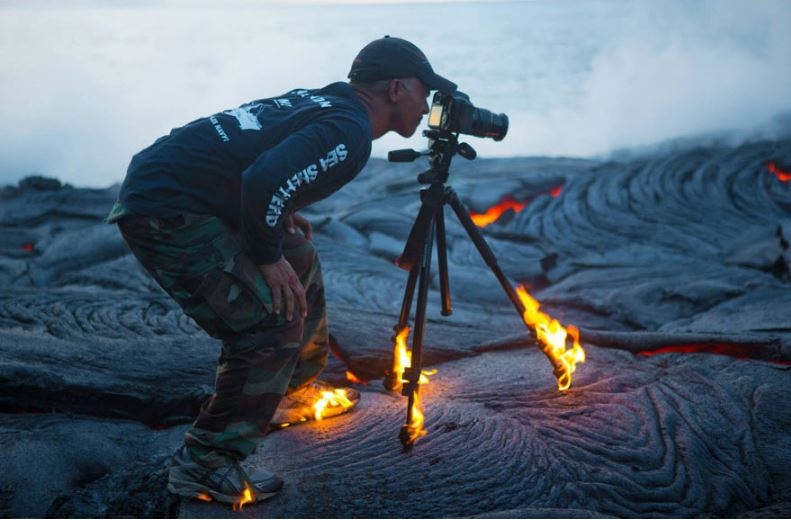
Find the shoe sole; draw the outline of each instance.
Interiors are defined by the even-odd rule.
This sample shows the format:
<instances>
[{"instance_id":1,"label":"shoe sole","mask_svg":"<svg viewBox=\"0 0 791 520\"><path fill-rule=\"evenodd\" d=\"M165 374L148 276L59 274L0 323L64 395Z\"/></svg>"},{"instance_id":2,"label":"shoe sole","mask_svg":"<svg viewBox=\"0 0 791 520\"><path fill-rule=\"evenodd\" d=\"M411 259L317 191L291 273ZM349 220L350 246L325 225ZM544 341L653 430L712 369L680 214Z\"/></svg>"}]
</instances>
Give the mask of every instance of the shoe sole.
<instances>
[{"instance_id":1,"label":"shoe sole","mask_svg":"<svg viewBox=\"0 0 791 520\"><path fill-rule=\"evenodd\" d=\"M170 493L180 496L205 501L207 496L219 502L233 505L238 504L241 500L240 495L228 495L220 493L200 485L193 482L169 482L167 488ZM270 499L279 493L282 488L282 484L278 489L270 492L256 491L254 500L248 503L255 503Z\"/></svg>"}]
</instances>

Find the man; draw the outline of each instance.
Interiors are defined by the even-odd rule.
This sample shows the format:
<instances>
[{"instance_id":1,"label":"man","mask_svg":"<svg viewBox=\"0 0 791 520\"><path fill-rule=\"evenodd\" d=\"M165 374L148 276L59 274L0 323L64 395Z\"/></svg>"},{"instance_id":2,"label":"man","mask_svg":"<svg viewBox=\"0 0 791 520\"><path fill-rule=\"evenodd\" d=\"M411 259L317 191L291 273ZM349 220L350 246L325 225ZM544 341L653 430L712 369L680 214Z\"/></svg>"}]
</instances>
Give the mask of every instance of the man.
<instances>
[{"instance_id":1,"label":"man","mask_svg":"<svg viewBox=\"0 0 791 520\"><path fill-rule=\"evenodd\" d=\"M349 83L337 82L317 90L293 90L277 98L262 99L190 123L173 131L133 157L109 222L116 222L134 255L165 290L199 326L222 343L213 396L206 400L171 464L168 488L174 494L238 504L246 491L253 502L274 496L283 485L279 477L261 469L249 474L239 465L258 445L271 423L281 425L311 419L311 405L329 386L316 380L328 356L328 334L320 264L311 243L311 224L294 212L338 190L357 175L370 157L371 141L392 130L407 138L414 133L428 109L427 98L431 89L451 93L457 86L436 74L421 51L407 40L385 37L365 46L352 63ZM344 397L331 398L325 417L348 411L359 400L359 394L349 389Z\"/></svg>"}]
</instances>

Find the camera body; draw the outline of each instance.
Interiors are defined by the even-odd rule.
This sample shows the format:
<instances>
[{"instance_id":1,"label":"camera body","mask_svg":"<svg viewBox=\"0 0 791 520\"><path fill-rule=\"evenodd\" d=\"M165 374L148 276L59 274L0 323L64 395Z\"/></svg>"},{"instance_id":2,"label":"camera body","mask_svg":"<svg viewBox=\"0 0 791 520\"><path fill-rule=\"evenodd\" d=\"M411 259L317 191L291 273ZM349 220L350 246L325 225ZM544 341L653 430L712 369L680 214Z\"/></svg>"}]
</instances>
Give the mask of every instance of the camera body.
<instances>
[{"instance_id":1,"label":"camera body","mask_svg":"<svg viewBox=\"0 0 791 520\"><path fill-rule=\"evenodd\" d=\"M466 134L478 137L491 138L496 141L502 140L507 133L509 120L505 113L495 114L488 110L475 107L471 102L468 95L457 91L452 94L445 94L441 92L436 92L433 98L428 120L428 126L432 129L447 132Z\"/></svg>"}]
</instances>

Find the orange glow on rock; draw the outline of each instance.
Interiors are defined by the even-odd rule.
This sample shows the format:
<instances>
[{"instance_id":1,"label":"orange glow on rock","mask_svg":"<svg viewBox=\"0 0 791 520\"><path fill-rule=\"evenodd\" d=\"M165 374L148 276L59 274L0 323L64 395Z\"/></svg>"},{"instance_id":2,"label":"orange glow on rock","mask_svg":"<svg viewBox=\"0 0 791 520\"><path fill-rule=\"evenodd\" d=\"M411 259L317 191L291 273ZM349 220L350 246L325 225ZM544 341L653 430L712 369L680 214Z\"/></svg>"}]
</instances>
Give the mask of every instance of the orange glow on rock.
<instances>
[{"instance_id":1,"label":"orange glow on rock","mask_svg":"<svg viewBox=\"0 0 791 520\"><path fill-rule=\"evenodd\" d=\"M571 324L566 329L555 319L540 311L540 303L528 293L524 286L520 285L515 289L524 307L523 321L532 331L542 350L546 354L554 368L554 373L557 379L558 390L562 391L568 389L571 384L571 374L576 370L576 364L585 362L585 353L579 342L579 330Z\"/></svg>"}]
</instances>

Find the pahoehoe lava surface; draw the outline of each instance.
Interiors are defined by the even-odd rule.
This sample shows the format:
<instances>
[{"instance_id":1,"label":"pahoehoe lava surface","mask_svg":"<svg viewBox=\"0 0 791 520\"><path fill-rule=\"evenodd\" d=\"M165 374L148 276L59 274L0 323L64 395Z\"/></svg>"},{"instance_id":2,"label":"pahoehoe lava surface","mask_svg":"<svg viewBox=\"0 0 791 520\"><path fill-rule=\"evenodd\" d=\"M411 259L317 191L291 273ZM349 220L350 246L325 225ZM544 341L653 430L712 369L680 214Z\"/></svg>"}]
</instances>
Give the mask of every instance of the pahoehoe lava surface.
<instances>
[{"instance_id":1,"label":"pahoehoe lava surface","mask_svg":"<svg viewBox=\"0 0 791 520\"><path fill-rule=\"evenodd\" d=\"M425 394L428 434L409 453L402 452L396 435L403 420L404 402L378 392L366 392L364 407L356 414L273 434L249 463L278 469L289 482L282 495L265 504L247 507L249 517L462 517L508 512L510 517L545 516L577 517L595 514L620 517L660 516L693 517L702 515L733 516L766 505L776 483L788 484L783 461L773 459L777 430L764 428L765 422L787 422L791 417L788 407L777 409L772 400L789 396L778 367L765 363L745 364L725 357L694 354L695 369L681 358L643 361L625 352L592 348L590 364L569 393L561 394L554 390L541 353L534 351L507 351L443 364ZM183 513L211 517L222 515L222 505L193 505ZM739 383L744 377L768 381L757 390Z\"/></svg>"},{"instance_id":2,"label":"pahoehoe lava surface","mask_svg":"<svg viewBox=\"0 0 791 520\"><path fill-rule=\"evenodd\" d=\"M374 159L351 185L309 209L325 274L333 347L327 378L342 383L347 368L368 381L359 410L349 416L272 433L249 461L278 471L287 481L283 494L266 503L244 508L241 515L274 517L611 516L783 516L791 510L789 386L791 286L791 185L769 168L791 171L791 142L778 140L733 147L706 145L605 161L555 158L456 160L449 181L472 212L482 212L507 195L528 205L519 213L510 212L483 231L507 276L529 288L550 315L581 328L589 360L576 371L570 392L557 392L549 363L533 345L515 312L453 214L446 218L453 316L441 317L435 268L426 333L426 362L440 371L424 389L428 435L406 454L396 439L407 405L402 397L385 393L379 381L390 361L392 328L397 319L407 274L394 266L419 205L417 175L425 165L393 165ZM0 514L9 516L101 516L119 514L126 499L137 504L157 486L143 485L146 463L160 479L162 462L178 443L184 424L210 390L219 346L179 311L133 260L115 228L101 223L118 189L76 189L46 178L28 178L17 186L0 189L0 434L8 464L0 480ZM51 495L27 487L30 455L44 447L45 456L61 460L55 472L37 471ZM180 514L189 517L226 516L228 508L186 500ZM96 452L79 447L104 439ZM118 482L136 483L120 494Z\"/></svg>"}]
</instances>

